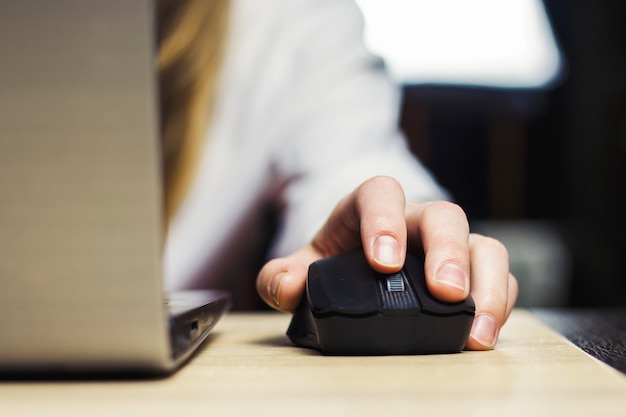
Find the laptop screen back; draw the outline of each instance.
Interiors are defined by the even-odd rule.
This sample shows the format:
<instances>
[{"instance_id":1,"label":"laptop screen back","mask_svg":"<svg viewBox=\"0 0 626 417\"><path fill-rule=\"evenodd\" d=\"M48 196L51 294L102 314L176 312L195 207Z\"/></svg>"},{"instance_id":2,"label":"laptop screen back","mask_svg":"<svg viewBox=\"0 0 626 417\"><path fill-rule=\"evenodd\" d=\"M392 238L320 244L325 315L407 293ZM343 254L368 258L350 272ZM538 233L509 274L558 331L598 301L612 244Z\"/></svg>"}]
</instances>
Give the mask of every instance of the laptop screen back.
<instances>
[{"instance_id":1,"label":"laptop screen back","mask_svg":"<svg viewBox=\"0 0 626 417\"><path fill-rule=\"evenodd\" d=\"M170 358L166 336L166 320L161 302L161 262L162 240L160 161L157 130L152 9L149 1L106 0L71 0L55 1L12 0L0 2L0 296L0 365L32 363L34 367L61 362L69 356L75 363L99 361L104 368L113 363L149 367Z\"/></svg>"}]
</instances>

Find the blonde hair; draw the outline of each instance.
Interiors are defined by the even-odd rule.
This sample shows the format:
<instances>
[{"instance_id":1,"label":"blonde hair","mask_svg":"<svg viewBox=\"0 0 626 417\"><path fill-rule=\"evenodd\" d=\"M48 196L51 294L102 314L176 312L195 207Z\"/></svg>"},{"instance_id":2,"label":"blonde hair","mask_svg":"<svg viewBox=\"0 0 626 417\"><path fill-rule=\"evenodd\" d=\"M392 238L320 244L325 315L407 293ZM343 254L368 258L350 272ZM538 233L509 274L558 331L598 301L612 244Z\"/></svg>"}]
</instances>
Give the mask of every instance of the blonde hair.
<instances>
[{"instance_id":1,"label":"blonde hair","mask_svg":"<svg viewBox=\"0 0 626 417\"><path fill-rule=\"evenodd\" d=\"M157 0L157 8L158 42L159 46L158 61L160 92L160 102L165 201L165 221L171 220L185 196L196 169L204 135L210 115L216 90L216 83L224 47L229 7L228 0Z\"/></svg>"}]
</instances>

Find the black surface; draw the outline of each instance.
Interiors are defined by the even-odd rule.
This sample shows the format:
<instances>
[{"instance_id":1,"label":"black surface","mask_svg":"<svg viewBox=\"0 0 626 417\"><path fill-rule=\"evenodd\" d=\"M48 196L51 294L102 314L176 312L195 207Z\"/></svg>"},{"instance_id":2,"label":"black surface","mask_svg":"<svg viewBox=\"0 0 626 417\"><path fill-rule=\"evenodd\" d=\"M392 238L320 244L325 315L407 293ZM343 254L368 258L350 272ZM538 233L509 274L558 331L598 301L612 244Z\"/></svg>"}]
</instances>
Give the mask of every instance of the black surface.
<instances>
[{"instance_id":1,"label":"black surface","mask_svg":"<svg viewBox=\"0 0 626 417\"><path fill-rule=\"evenodd\" d=\"M563 335L577 346L590 355L626 374L626 308L608 308L606 309L537 309L532 312L542 321Z\"/></svg>"}]
</instances>

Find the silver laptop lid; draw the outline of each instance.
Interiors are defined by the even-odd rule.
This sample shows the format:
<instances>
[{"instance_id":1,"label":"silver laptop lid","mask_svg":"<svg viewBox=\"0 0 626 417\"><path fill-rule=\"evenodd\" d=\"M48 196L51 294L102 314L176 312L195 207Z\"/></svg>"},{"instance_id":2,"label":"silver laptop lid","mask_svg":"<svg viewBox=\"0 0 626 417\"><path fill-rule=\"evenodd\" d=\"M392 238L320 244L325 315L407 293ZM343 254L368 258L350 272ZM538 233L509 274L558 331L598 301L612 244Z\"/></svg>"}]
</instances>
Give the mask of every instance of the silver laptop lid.
<instances>
[{"instance_id":1,"label":"silver laptop lid","mask_svg":"<svg viewBox=\"0 0 626 417\"><path fill-rule=\"evenodd\" d=\"M156 110L152 9L149 0L68 0L58 1L4 0L0 4L0 339L0 366L31 366L35 368L57 363L108 367L160 368L171 366L171 357L161 291L161 190Z\"/></svg>"}]
</instances>

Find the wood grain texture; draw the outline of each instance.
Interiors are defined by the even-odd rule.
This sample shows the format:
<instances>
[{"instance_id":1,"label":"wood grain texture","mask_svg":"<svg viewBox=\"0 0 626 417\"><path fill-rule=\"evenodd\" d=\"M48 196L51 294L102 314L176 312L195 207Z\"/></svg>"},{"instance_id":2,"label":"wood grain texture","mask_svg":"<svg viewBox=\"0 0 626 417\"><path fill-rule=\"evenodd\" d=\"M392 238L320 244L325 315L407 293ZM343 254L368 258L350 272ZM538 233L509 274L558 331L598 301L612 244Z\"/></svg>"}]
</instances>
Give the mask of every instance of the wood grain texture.
<instances>
[{"instance_id":1,"label":"wood grain texture","mask_svg":"<svg viewBox=\"0 0 626 417\"><path fill-rule=\"evenodd\" d=\"M532 311L538 318L560 333L585 352L620 371L626 375L626 308L606 308L604 309L538 309Z\"/></svg>"},{"instance_id":2,"label":"wood grain texture","mask_svg":"<svg viewBox=\"0 0 626 417\"><path fill-rule=\"evenodd\" d=\"M515 310L503 331L497 349L489 352L466 352L450 355L360 357L327 357L293 346L284 335L290 316L276 313L230 314L218 326L213 336L195 358L177 373L167 378L151 380L85 381L5 381L0 384L0 415L23 416L47 415L92 416L130 415L135 416L378 416L569 416L623 416L626 409L626 376L593 359L543 324L526 310Z\"/></svg>"}]
</instances>

